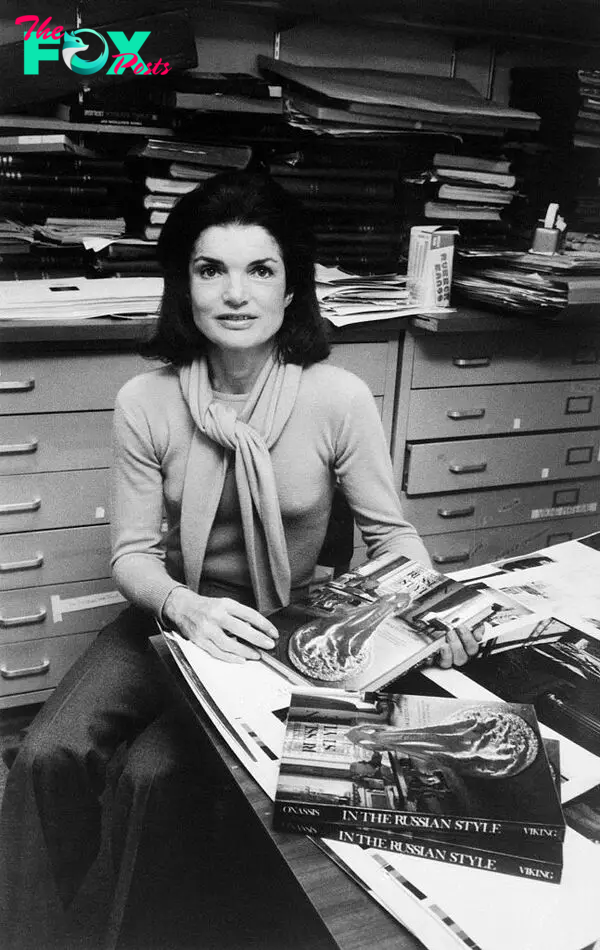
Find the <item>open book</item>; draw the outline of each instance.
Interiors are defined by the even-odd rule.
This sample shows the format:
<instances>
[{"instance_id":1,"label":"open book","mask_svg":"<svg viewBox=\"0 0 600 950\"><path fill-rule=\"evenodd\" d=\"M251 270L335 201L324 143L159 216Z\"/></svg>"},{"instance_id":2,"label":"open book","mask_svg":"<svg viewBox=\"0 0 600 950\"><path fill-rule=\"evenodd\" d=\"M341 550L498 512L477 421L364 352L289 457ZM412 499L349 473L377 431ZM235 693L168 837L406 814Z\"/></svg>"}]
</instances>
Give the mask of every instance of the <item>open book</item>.
<instances>
[{"instance_id":1,"label":"open book","mask_svg":"<svg viewBox=\"0 0 600 950\"><path fill-rule=\"evenodd\" d=\"M537 641L556 641L568 627L548 616L539 617L534 610L518 601L502 590L491 589L484 583L463 584L403 556L391 554L369 561L349 572L316 587L304 601L297 602L269 615L281 635L275 650L263 653L263 660L298 685L307 684L334 686L359 691L372 691L383 687L437 653L448 631L459 624L480 632L484 651L489 653Z\"/></svg>"}]
</instances>

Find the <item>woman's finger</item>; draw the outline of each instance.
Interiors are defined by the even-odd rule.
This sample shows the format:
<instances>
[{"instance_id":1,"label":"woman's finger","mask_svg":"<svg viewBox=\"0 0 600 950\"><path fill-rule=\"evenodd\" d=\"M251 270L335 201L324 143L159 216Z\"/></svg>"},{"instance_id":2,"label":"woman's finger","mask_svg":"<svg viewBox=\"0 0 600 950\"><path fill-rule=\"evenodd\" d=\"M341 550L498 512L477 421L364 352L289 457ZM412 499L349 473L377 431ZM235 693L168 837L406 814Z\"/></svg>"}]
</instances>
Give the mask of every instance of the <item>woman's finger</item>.
<instances>
[{"instance_id":1,"label":"woman's finger","mask_svg":"<svg viewBox=\"0 0 600 950\"><path fill-rule=\"evenodd\" d=\"M452 664L456 666L461 666L465 664L469 658L460 636L456 629L453 628L448 631L446 635L446 640L451 652L452 658Z\"/></svg>"},{"instance_id":2,"label":"woman's finger","mask_svg":"<svg viewBox=\"0 0 600 950\"><path fill-rule=\"evenodd\" d=\"M225 632L249 644L265 649L271 649L275 646L276 640L270 636L246 622L234 616L228 615L223 621L222 625Z\"/></svg>"},{"instance_id":3,"label":"woman's finger","mask_svg":"<svg viewBox=\"0 0 600 950\"><path fill-rule=\"evenodd\" d=\"M479 651L481 639L483 635L483 625L479 624L475 629L471 629L463 625L459 625L455 628L465 650L469 657L475 656Z\"/></svg>"},{"instance_id":4,"label":"woman's finger","mask_svg":"<svg viewBox=\"0 0 600 950\"><path fill-rule=\"evenodd\" d=\"M449 669L453 664L453 657L450 645L444 640L438 654L438 660L439 666L443 669Z\"/></svg>"},{"instance_id":5,"label":"woman's finger","mask_svg":"<svg viewBox=\"0 0 600 950\"><path fill-rule=\"evenodd\" d=\"M277 639L279 635L277 628L265 617L253 608L229 598L225 598L221 601L223 605L229 613L265 634L273 639Z\"/></svg>"}]
</instances>

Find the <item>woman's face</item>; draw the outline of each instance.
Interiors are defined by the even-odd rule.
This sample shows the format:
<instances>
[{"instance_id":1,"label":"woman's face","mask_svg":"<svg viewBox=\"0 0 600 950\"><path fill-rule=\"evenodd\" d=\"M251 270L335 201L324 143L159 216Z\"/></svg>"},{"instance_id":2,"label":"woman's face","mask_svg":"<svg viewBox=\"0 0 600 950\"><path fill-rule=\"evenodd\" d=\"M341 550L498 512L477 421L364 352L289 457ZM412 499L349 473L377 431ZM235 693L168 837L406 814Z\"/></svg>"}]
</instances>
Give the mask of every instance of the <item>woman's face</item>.
<instances>
[{"instance_id":1,"label":"woman's face","mask_svg":"<svg viewBox=\"0 0 600 950\"><path fill-rule=\"evenodd\" d=\"M200 234L192 251L189 268L191 302L194 323L211 344L221 350L237 350L262 356L272 348L273 338L282 325L285 308L292 299L292 294L286 292L286 271L281 251L277 242L263 226L229 224L209 227Z\"/></svg>"}]
</instances>

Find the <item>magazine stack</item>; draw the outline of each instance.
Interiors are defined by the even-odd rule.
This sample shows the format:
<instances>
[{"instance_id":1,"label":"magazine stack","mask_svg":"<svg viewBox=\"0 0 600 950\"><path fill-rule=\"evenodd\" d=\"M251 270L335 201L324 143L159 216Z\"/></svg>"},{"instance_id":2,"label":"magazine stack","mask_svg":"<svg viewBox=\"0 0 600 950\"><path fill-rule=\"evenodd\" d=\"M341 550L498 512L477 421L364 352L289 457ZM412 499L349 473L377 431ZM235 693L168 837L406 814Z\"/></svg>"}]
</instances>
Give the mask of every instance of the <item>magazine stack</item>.
<instances>
[{"instance_id":1,"label":"magazine stack","mask_svg":"<svg viewBox=\"0 0 600 950\"><path fill-rule=\"evenodd\" d=\"M278 830L309 834L369 848L552 883L560 883L565 826L558 789L557 742L542 741L533 705L380 692L365 695L341 690L306 687L294 689L289 710L274 807L274 825Z\"/></svg>"}]
</instances>

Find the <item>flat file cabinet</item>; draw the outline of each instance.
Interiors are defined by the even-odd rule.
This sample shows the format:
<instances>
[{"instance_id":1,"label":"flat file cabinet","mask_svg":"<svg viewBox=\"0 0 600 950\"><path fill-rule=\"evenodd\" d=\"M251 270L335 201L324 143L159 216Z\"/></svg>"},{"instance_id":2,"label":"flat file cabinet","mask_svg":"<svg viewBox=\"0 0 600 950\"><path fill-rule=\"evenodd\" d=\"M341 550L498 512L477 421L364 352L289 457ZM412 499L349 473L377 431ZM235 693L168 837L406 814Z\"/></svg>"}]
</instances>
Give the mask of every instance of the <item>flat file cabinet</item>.
<instances>
[{"instance_id":1,"label":"flat file cabinet","mask_svg":"<svg viewBox=\"0 0 600 950\"><path fill-rule=\"evenodd\" d=\"M117 391L127 379L154 366L136 354L136 338L143 328L124 327L117 344L103 338L102 328L89 325L66 328L63 343L52 339L56 328L46 327L33 342L25 342L29 327L20 327L6 340L7 330L0 325L0 707L42 701L98 632L123 609L123 601L110 578L109 487L112 409ZM387 437L391 440L398 355L398 333L370 331L366 334L338 334L330 360L360 375L372 390L379 408Z\"/></svg>"},{"instance_id":2,"label":"flat file cabinet","mask_svg":"<svg viewBox=\"0 0 600 950\"><path fill-rule=\"evenodd\" d=\"M553 325L508 332L423 333L415 330L405 335L394 440L394 464L405 515L420 531L435 565L442 571L471 566L563 541L600 528L600 331Z\"/></svg>"}]
</instances>

